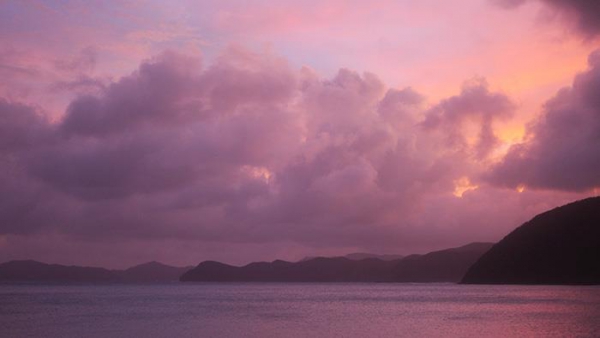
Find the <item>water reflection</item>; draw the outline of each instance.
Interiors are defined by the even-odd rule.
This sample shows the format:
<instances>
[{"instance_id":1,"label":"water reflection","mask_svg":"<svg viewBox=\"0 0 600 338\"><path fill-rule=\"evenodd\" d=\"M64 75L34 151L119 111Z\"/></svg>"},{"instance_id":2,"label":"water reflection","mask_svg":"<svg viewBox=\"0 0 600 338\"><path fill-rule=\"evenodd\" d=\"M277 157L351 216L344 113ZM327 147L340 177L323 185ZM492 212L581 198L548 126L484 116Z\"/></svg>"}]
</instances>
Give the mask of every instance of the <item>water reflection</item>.
<instances>
[{"instance_id":1,"label":"water reflection","mask_svg":"<svg viewBox=\"0 0 600 338\"><path fill-rule=\"evenodd\" d=\"M3 337L31 336L36 337L107 337L151 336L156 337L305 337L309 336L372 337L423 336L491 337L502 336L581 336L600 337L600 287L438 285L398 284L172 284L168 285L76 285L68 286L0 285L0 325Z\"/></svg>"}]
</instances>

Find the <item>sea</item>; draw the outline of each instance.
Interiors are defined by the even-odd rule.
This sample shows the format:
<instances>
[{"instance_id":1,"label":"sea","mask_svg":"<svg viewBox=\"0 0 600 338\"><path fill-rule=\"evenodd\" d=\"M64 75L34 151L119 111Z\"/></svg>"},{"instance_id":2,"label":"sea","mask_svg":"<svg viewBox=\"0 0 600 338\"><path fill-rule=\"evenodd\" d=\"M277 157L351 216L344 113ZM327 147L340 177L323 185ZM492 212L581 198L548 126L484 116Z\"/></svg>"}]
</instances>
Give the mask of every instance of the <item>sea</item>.
<instances>
[{"instance_id":1,"label":"sea","mask_svg":"<svg viewBox=\"0 0 600 338\"><path fill-rule=\"evenodd\" d=\"M0 337L304 337L600 337L600 286L491 286L444 284L323 284L231 283L221 284L202 283L77 285L0 284Z\"/></svg>"}]
</instances>

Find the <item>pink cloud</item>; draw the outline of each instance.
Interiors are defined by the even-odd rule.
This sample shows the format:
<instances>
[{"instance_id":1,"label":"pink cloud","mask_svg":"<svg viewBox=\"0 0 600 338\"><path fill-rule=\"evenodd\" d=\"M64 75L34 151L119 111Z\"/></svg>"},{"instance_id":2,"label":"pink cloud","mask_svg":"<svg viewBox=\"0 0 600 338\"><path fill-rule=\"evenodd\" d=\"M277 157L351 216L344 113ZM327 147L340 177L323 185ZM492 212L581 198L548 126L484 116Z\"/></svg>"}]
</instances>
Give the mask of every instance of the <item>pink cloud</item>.
<instances>
[{"instance_id":1,"label":"pink cloud","mask_svg":"<svg viewBox=\"0 0 600 338\"><path fill-rule=\"evenodd\" d=\"M534 188L580 191L588 191L600 186L600 179L597 174L597 169L600 164L599 143L598 135L600 131L600 103L597 94L600 89L600 52L593 52L589 58L589 69L575 77L572 85L561 90L544 105L544 113L530 125L525 142L512 146L505 158L493 169L490 179L496 183L513 187L524 185Z\"/></svg>"},{"instance_id":2,"label":"pink cloud","mask_svg":"<svg viewBox=\"0 0 600 338\"><path fill-rule=\"evenodd\" d=\"M325 248L380 247L389 251L430 248L496 236L508 226L498 221L470 237L463 231L477 225L477 215L485 214L486 206L469 207L466 201L474 194L490 199L497 193L514 202L492 209L499 214L531 202L522 200L518 192L501 192L476 180L485 168L474 155L482 146L493 147L480 131L480 141L458 147L446 137L461 123L473 123L489 133L493 120L510 116L512 104L503 94L491 92L481 81L430 109L423 106L422 96L410 89L389 89L376 75L342 69L330 80L304 70L294 71L284 59L271 54L256 53L236 47L227 50L204 70L198 59L170 52L143 62L136 71L108 85L96 96L84 95L74 99L61 121L50 122L27 106L4 102L0 113L14 123L4 126L19 133L7 138L3 157L22 169L18 175L21 186L15 186L4 171L0 187L5 195L17 189L22 205L30 205L26 214L13 203L5 204L2 231L12 241L25 234L59 233L62 240L84 241L93 239L110 242L151 241L164 237L174 241L238 243L294 243L303 247ZM456 181L467 174L481 189L465 193L463 201L452 194ZM516 219L524 219L528 213L522 211ZM451 212L456 221L445 220ZM430 207L439 211L429 216ZM539 201L541 197L532 195L532 201Z\"/></svg>"},{"instance_id":3,"label":"pink cloud","mask_svg":"<svg viewBox=\"0 0 600 338\"><path fill-rule=\"evenodd\" d=\"M555 11L553 14L560 16L563 19L571 22L582 35L587 38L593 38L600 33L600 4L594 0L539 0ZM529 0L493 0L491 1L505 8L515 8L527 2ZM552 16L547 17L552 18Z\"/></svg>"},{"instance_id":4,"label":"pink cloud","mask_svg":"<svg viewBox=\"0 0 600 338\"><path fill-rule=\"evenodd\" d=\"M543 97L565 83L584 66L582 61L590 47L564 34L562 27L533 23L541 4L532 4L517 11L503 11L476 0L458 3L428 0L421 2L374 1L290 2L132 2L125 6L67 3L5 3L0 20L0 74L0 162L0 253L4 257L54 257L58 260L107 264L122 256L126 262L164 258L176 264L190 264L206 258L240 262L278 257L296 260L304 255L342 253L352 250L412 253L483 240L495 240L536 213L586 194L554 190L583 190L595 185L589 169L593 163L594 101L589 94L595 87L594 57L589 70L545 106L542 118L534 120L527 140L502 157L508 127L520 130L537 112ZM553 154L547 153L554 140L548 135L560 135L567 141ZM568 111L576 133L563 124ZM577 182L565 180L567 172L576 172ZM521 184L544 189L522 191ZM28 26L13 19L27 16ZM470 82L460 88L465 79L487 78ZM546 162L555 169L541 170Z\"/></svg>"}]
</instances>

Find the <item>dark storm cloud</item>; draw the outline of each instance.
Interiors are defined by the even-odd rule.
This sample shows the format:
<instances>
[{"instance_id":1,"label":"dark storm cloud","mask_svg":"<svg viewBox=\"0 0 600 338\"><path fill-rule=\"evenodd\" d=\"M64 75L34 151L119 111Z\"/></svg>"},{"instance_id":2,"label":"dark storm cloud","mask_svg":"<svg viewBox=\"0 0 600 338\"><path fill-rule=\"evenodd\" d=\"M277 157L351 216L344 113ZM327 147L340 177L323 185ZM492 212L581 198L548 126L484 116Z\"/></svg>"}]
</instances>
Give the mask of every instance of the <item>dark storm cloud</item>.
<instances>
[{"instance_id":1,"label":"dark storm cloud","mask_svg":"<svg viewBox=\"0 0 600 338\"><path fill-rule=\"evenodd\" d=\"M600 52L596 51L589 58L589 70L576 76L572 86L561 90L544 105L543 115L531 124L524 143L513 146L503 160L495 167L490 176L490 180L498 184L515 187L521 184L536 188L582 191L600 186L600 99Z\"/></svg>"}]
</instances>

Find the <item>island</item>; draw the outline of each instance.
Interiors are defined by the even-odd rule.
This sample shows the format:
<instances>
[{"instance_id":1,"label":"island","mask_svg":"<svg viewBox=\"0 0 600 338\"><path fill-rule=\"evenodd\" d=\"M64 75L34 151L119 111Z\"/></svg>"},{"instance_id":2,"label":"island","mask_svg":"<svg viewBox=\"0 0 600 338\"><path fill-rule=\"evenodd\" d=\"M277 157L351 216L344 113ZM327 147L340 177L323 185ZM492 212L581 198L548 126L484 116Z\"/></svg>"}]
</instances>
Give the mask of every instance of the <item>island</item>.
<instances>
[{"instance_id":1,"label":"island","mask_svg":"<svg viewBox=\"0 0 600 338\"><path fill-rule=\"evenodd\" d=\"M48 282L57 283L64 282L87 283L135 283L168 282L178 281L180 276L193 267L175 267L156 262L150 262L142 264L123 270L111 270L99 267L68 266L57 264L48 264L32 260L16 260L0 264L0 282Z\"/></svg>"},{"instance_id":2,"label":"island","mask_svg":"<svg viewBox=\"0 0 600 338\"><path fill-rule=\"evenodd\" d=\"M363 259L356 259L345 257L319 257L302 260L298 262L290 262L279 260L271 262L258 262L239 267L213 261L206 261L201 263L181 276L180 280L186 282L339 282L447 282L454 283L459 282L466 271L477 259L493 245L492 243L473 243L461 247L432 252L422 255L412 255L399 259L388 260L369 255Z\"/></svg>"},{"instance_id":3,"label":"island","mask_svg":"<svg viewBox=\"0 0 600 338\"><path fill-rule=\"evenodd\" d=\"M463 284L566 284L573 285L600 284L600 197L593 197L562 206L538 215L516 229L495 245L476 262L467 272L462 280Z\"/></svg>"}]
</instances>

